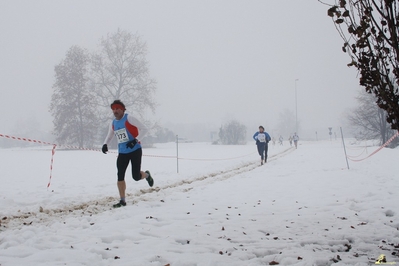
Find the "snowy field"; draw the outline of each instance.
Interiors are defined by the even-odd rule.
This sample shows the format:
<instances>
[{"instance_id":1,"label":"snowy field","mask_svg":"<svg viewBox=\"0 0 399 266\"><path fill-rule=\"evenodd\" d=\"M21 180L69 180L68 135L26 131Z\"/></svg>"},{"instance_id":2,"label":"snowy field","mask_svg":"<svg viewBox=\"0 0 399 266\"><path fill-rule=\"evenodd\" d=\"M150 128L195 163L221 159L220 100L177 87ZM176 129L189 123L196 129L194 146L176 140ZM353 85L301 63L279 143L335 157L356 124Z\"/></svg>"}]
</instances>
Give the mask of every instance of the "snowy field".
<instances>
[{"instance_id":1,"label":"snowy field","mask_svg":"<svg viewBox=\"0 0 399 266\"><path fill-rule=\"evenodd\" d=\"M356 162L350 161L348 170L341 140L302 142L296 150L286 142L281 146L269 145L269 162L261 167L254 143L240 146L217 146L206 143L179 143L179 160L177 165L175 143L160 144L143 150L142 169L151 171L155 181L154 188L149 188L146 181L135 182L131 177L129 166L127 177L127 207L112 210L111 206L119 200L116 185L116 153L103 154L98 151L56 149L50 187L47 189L50 173L51 147L38 145L27 148L0 149L1 170L0 181L0 266L29 265L105 265L163 265L177 266L202 265L374 265L378 257L384 253L387 263L399 265L399 166L398 161L399 149L383 149L367 159ZM346 140L347 153L357 159L365 158L378 148Z\"/></svg>"}]
</instances>

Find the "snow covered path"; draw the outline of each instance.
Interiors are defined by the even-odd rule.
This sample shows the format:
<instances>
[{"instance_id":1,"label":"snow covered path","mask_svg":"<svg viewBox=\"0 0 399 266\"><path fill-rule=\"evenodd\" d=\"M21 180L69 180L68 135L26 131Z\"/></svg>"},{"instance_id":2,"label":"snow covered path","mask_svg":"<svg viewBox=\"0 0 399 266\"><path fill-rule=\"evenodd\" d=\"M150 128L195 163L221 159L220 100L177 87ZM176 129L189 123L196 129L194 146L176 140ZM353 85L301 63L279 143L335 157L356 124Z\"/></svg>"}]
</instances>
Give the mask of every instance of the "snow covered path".
<instances>
[{"instance_id":1,"label":"snow covered path","mask_svg":"<svg viewBox=\"0 0 399 266\"><path fill-rule=\"evenodd\" d=\"M255 152L255 145L233 146L217 146L195 143L180 146L179 156L187 159L179 161L179 173L176 173L176 160L156 157L174 155L173 144L167 144L146 150L142 168L151 169L157 185L150 189L145 182L127 181L128 192L127 207L112 210L109 206L117 200L115 182L115 155L83 151L56 151L52 185L47 191L49 151L28 149L0 150L0 158L6 163L1 176L1 198L0 265L200 265L266 265L277 263L284 265L370 265L383 253L389 262L398 262L399 224L397 219L398 185L396 178L399 166L391 163L399 151L384 149L367 160L351 164L351 170L347 169L342 145L338 141L302 142L297 150L284 146L270 146L269 163L259 167L259 157ZM363 147L353 145L347 151L356 155ZM26 161L26 167L15 168L20 161ZM206 158L215 160L192 160L188 158ZM218 160L218 158L241 158L228 160Z\"/></svg>"}]
</instances>

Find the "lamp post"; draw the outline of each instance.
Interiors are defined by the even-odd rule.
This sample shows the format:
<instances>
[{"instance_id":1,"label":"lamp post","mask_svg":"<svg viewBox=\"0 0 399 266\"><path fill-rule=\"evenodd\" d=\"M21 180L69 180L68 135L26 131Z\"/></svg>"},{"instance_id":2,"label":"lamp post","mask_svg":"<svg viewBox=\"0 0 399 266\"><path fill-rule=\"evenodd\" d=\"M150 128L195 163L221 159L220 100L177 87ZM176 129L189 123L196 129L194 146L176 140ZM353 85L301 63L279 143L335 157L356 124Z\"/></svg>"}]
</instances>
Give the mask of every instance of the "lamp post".
<instances>
[{"instance_id":1,"label":"lamp post","mask_svg":"<svg viewBox=\"0 0 399 266\"><path fill-rule=\"evenodd\" d=\"M295 100L296 116L296 125L295 130L296 128L296 132L298 135L298 122L297 107L297 81L300 79L295 79Z\"/></svg>"}]
</instances>

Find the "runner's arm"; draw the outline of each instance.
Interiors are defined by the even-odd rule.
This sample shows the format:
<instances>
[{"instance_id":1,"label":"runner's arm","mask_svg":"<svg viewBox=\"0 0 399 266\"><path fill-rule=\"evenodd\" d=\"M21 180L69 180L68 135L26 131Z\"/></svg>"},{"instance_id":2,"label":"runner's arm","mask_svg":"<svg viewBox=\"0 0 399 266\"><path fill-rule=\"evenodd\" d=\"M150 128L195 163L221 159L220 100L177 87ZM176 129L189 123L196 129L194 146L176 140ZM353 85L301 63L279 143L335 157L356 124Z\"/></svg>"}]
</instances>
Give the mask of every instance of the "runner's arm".
<instances>
[{"instance_id":1,"label":"runner's arm","mask_svg":"<svg viewBox=\"0 0 399 266\"><path fill-rule=\"evenodd\" d=\"M104 144L109 144L112 139L114 135L114 133L112 127L112 121L109 126L108 134L107 135L104 141Z\"/></svg>"},{"instance_id":2,"label":"runner's arm","mask_svg":"<svg viewBox=\"0 0 399 266\"><path fill-rule=\"evenodd\" d=\"M135 126L136 127L137 127L139 135L135 138L138 139L142 139L148 132L149 131L147 127L137 119L133 116L129 114L127 119L130 124Z\"/></svg>"},{"instance_id":3,"label":"runner's arm","mask_svg":"<svg viewBox=\"0 0 399 266\"><path fill-rule=\"evenodd\" d=\"M260 132L256 132L253 136L253 138L256 142L258 140L257 137L259 133Z\"/></svg>"}]
</instances>

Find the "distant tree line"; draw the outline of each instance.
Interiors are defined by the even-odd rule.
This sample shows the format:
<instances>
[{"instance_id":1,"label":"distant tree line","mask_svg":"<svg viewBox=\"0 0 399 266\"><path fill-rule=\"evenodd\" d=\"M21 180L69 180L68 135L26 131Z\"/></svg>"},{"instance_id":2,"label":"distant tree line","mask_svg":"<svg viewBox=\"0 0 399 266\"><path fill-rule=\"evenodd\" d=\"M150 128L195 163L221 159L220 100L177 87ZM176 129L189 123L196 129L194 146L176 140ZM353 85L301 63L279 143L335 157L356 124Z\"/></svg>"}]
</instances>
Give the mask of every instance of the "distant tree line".
<instances>
[{"instance_id":1,"label":"distant tree line","mask_svg":"<svg viewBox=\"0 0 399 266\"><path fill-rule=\"evenodd\" d=\"M147 111L154 112L156 104L154 100L154 96L156 89L156 81L149 74L149 64L146 58L147 54L147 46L140 36L120 29L100 39L98 50L91 52L84 48L75 45L69 48L63 60L54 67L55 78L49 111L53 118L53 132L57 144L84 147L94 147L104 140L110 121L113 117L110 108L110 103L117 99L123 100L128 112L142 120L146 125L151 127L150 134L142 140L144 145L151 145L155 142L167 142L174 141L176 136L173 132L157 124L153 124L144 118ZM221 144L245 144L246 130L245 126L236 121L231 121L220 128L219 135Z\"/></svg>"}]
</instances>

